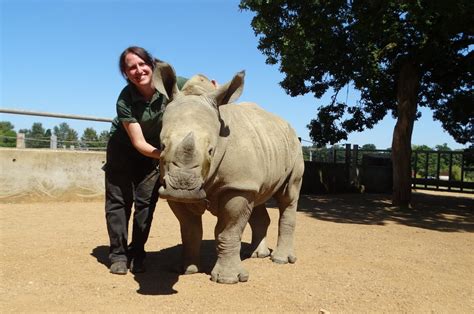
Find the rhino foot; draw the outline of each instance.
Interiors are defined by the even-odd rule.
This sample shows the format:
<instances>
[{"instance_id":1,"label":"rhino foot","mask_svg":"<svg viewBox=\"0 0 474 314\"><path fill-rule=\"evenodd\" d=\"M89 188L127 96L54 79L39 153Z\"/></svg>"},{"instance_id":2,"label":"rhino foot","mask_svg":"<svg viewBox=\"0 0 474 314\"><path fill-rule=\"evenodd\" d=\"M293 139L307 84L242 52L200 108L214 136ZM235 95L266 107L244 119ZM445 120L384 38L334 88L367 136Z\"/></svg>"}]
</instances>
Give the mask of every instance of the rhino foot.
<instances>
[{"instance_id":1,"label":"rhino foot","mask_svg":"<svg viewBox=\"0 0 474 314\"><path fill-rule=\"evenodd\" d=\"M272 254L271 258L272 262L279 264L284 264L291 263L291 264L295 263L297 258L294 255L290 254L286 255Z\"/></svg>"},{"instance_id":2,"label":"rhino foot","mask_svg":"<svg viewBox=\"0 0 474 314\"><path fill-rule=\"evenodd\" d=\"M271 252L268 248L265 250L256 250L249 254L251 258L265 258L269 256L270 256Z\"/></svg>"},{"instance_id":3,"label":"rhino foot","mask_svg":"<svg viewBox=\"0 0 474 314\"><path fill-rule=\"evenodd\" d=\"M229 284L234 284L240 282L244 282L248 281L249 275L249 274L246 270L241 267L239 267L239 269L235 271L227 269L224 269L220 267L216 264L214 268L211 273L211 280L218 283Z\"/></svg>"},{"instance_id":4,"label":"rhino foot","mask_svg":"<svg viewBox=\"0 0 474 314\"><path fill-rule=\"evenodd\" d=\"M190 265L186 267L185 266L183 273L185 275L194 274L198 272L199 271L197 266L195 265Z\"/></svg>"}]
</instances>

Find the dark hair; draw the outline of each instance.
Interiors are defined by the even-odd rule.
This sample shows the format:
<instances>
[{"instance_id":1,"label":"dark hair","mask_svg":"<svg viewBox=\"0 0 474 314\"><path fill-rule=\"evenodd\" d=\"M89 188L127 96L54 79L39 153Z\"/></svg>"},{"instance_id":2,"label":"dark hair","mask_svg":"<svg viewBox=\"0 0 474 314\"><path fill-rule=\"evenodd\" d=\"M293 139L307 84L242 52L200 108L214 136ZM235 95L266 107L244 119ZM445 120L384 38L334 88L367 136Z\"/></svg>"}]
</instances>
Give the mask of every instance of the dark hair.
<instances>
[{"instance_id":1,"label":"dark hair","mask_svg":"<svg viewBox=\"0 0 474 314\"><path fill-rule=\"evenodd\" d=\"M143 48L136 46L131 46L127 48L121 53L119 60L119 68L122 75L125 79L126 79L128 83L129 81L126 74L126 69L125 58L128 53L132 53L143 59L145 63L151 67L153 70L155 66L155 62L160 61L156 59L155 59L150 53Z\"/></svg>"}]
</instances>

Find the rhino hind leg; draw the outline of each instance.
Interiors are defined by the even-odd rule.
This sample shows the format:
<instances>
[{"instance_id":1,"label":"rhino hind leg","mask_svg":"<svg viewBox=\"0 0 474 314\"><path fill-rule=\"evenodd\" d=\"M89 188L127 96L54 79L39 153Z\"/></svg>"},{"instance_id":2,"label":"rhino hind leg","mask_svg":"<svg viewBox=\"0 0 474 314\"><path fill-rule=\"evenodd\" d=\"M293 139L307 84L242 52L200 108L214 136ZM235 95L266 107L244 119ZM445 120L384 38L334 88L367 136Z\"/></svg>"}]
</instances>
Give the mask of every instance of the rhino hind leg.
<instances>
[{"instance_id":1,"label":"rhino hind leg","mask_svg":"<svg viewBox=\"0 0 474 314\"><path fill-rule=\"evenodd\" d=\"M294 238L294 233L296 221L296 214L300 190L302 182L302 176L304 169L304 164L300 167L295 168L289 179L288 184L277 193L274 196L278 203L280 212L278 238L276 249L272 252L271 257L272 261L279 264L294 263L296 262L296 257L294 251L294 246L293 242Z\"/></svg>"},{"instance_id":2,"label":"rhino hind leg","mask_svg":"<svg viewBox=\"0 0 474 314\"><path fill-rule=\"evenodd\" d=\"M256 258L264 258L270 256L271 252L267 245L266 239L268 227L270 223L270 218L268 214L267 209L264 204L254 207L250 217L249 222L252 232L252 238L250 248L243 254L247 257Z\"/></svg>"},{"instance_id":3,"label":"rhino hind leg","mask_svg":"<svg viewBox=\"0 0 474 314\"><path fill-rule=\"evenodd\" d=\"M187 208L187 204L186 204L169 201L168 202L173 212L179 221L181 233L183 249L182 263L180 272L184 274L191 274L199 272L200 251L203 231L202 226L202 216L193 212Z\"/></svg>"},{"instance_id":4,"label":"rhino hind leg","mask_svg":"<svg viewBox=\"0 0 474 314\"><path fill-rule=\"evenodd\" d=\"M280 205L279 210L280 208L279 230L278 235L277 245L276 249L272 252L271 256L271 260L275 263L281 264L292 263L296 263L296 257L294 253L294 246L293 242L296 216L296 202L293 202L287 205L285 204Z\"/></svg>"}]
</instances>

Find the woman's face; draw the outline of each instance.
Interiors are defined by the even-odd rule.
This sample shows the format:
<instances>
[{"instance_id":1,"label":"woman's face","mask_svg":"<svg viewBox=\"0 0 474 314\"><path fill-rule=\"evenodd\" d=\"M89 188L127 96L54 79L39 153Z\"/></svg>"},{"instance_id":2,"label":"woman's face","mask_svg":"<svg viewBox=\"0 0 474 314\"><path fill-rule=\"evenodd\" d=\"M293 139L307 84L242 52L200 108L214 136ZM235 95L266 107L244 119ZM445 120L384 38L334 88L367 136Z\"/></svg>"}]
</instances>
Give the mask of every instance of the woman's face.
<instances>
[{"instance_id":1,"label":"woman's face","mask_svg":"<svg viewBox=\"0 0 474 314\"><path fill-rule=\"evenodd\" d=\"M128 53L125 57L126 70L125 70L127 78L136 86L141 86L150 85L152 80L152 73L153 71L151 67L145 63L145 61L138 56L132 53Z\"/></svg>"}]
</instances>

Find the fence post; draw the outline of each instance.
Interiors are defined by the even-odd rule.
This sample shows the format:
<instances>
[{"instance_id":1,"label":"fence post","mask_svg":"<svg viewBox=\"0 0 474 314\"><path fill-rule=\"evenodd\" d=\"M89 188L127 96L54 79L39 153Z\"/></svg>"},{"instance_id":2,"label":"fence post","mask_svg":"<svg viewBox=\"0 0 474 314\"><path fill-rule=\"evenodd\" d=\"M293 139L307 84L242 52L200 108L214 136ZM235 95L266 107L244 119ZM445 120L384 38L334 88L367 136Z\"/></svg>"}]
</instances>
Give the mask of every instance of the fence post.
<instances>
[{"instance_id":1,"label":"fence post","mask_svg":"<svg viewBox=\"0 0 474 314\"><path fill-rule=\"evenodd\" d=\"M418 151L415 151L414 154L414 167L413 172L412 187L415 188L417 187L416 180L418 178L416 178L418 167Z\"/></svg>"},{"instance_id":2,"label":"fence post","mask_svg":"<svg viewBox=\"0 0 474 314\"><path fill-rule=\"evenodd\" d=\"M453 151L449 152L449 167L448 187L448 191L451 191L452 179L452 175L453 157Z\"/></svg>"},{"instance_id":3,"label":"fence post","mask_svg":"<svg viewBox=\"0 0 474 314\"><path fill-rule=\"evenodd\" d=\"M359 146L356 144L353 145L352 158L351 177L351 183L358 191L360 188L360 179L358 171L358 152Z\"/></svg>"},{"instance_id":4,"label":"fence post","mask_svg":"<svg viewBox=\"0 0 474 314\"><path fill-rule=\"evenodd\" d=\"M352 156L353 160L353 163L356 167L358 164L358 148L359 148L358 144L354 144L353 147L353 152Z\"/></svg>"},{"instance_id":5,"label":"fence post","mask_svg":"<svg viewBox=\"0 0 474 314\"><path fill-rule=\"evenodd\" d=\"M429 152L426 152L425 157L426 155L425 164L425 187L426 189L428 185L427 184L428 174L429 158Z\"/></svg>"},{"instance_id":6,"label":"fence post","mask_svg":"<svg viewBox=\"0 0 474 314\"><path fill-rule=\"evenodd\" d=\"M351 181L351 144L345 144L345 164L346 182L346 187L347 189L350 185Z\"/></svg>"},{"instance_id":7,"label":"fence post","mask_svg":"<svg viewBox=\"0 0 474 314\"><path fill-rule=\"evenodd\" d=\"M57 149L57 136L55 135L51 135L50 140L50 149Z\"/></svg>"},{"instance_id":8,"label":"fence post","mask_svg":"<svg viewBox=\"0 0 474 314\"><path fill-rule=\"evenodd\" d=\"M348 167L350 167L351 163L351 144L346 144L345 147L345 162Z\"/></svg>"},{"instance_id":9,"label":"fence post","mask_svg":"<svg viewBox=\"0 0 474 314\"><path fill-rule=\"evenodd\" d=\"M437 153L437 157L436 180L436 189L439 189L440 171L440 165L441 153L439 150Z\"/></svg>"},{"instance_id":10,"label":"fence post","mask_svg":"<svg viewBox=\"0 0 474 314\"><path fill-rule=\"evenodd\" d=\"M25 148L25 134L23 133L17 133L16 144L16 148Z\"/></svg>"},{"instance_id":11,"label":"fence post","mask_svg":"<svg viewBox=\"0 0 474 314\"><path fill-rule=\"evenodd\" d=\"M461 170L460 187L460 191L463 192L464 175L464 151L461 155Z\"/></svg>"}]
</instances>

